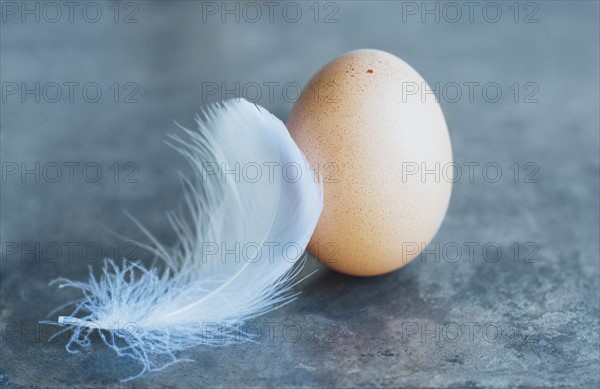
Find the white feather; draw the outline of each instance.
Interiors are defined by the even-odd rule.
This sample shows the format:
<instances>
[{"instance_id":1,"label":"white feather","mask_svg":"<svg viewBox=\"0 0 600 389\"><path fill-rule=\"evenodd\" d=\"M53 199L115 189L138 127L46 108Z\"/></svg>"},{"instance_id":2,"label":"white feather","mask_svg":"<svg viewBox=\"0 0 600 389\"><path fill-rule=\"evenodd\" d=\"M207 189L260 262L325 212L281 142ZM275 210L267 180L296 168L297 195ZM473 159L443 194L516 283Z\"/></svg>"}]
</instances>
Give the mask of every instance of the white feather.
<instances>
[{"instance_id":1,"label":"white feather","mask_svg":"<svg viewBox=\"0 0 600 389\"><path fill-rule=\"evenodd\" d=\"M292 300L297 295L291 292L300 268L294 265L303 253L314 230L322 208L322 187L317 184L305 158L290 136L284 124L264 109L243 100L229 101L207 108L205 121L198 119L199 131L184 130L185 137L171 136L173 146L189 160L195 172L194 180L183 178L186 208L186 214L178 215L170 213L168 218L178 237L175 247L162 246L146 229L139 225L152 241L152 250L167 265L164 271L124 261L120 266L110 260L106 260L101 277L95 278L90 267L90 281L82 282L59 279L60 287L76 287L83 291L85 297L75 302L77 309L69 316L60 316L57 324L74 331L66 349L73 352L90 344L90 335L97 331L103 341L120 355L132 357L144 364L141 372L159 370L178 361L177 352L198 345L225 345L249 339L240 324L252 317L263 314ZM231 253L237 246L240 250L237 255Z\"/></svg>"}]
</instances>

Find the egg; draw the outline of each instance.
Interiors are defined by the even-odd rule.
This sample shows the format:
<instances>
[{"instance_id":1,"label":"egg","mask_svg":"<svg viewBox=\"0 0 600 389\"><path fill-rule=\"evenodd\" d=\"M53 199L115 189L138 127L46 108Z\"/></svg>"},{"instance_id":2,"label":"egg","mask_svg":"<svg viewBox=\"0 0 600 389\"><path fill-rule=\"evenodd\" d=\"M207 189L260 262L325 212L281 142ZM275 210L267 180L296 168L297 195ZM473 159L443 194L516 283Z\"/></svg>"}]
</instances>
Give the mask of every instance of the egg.
<instances>
[{"instance_id":1,"label":"egg","mask_svg":"<svg viewBox=\"0 0 600 389\"><path fill-rule=\"evenodd\" d=\"M324 208L308 248L309 252L320 261L336 271L355 276L371 276L384 274L400 268L416 257L434 237L444 218L449 202L454 177L450 138L442 110L423 78L408 64L392 54L380 50L364 49L347 53L331 61L315 74L302 91L291 112L286 124L293 138L305 154L314 172L324 184Z\"/></svg>"}]
</instances>

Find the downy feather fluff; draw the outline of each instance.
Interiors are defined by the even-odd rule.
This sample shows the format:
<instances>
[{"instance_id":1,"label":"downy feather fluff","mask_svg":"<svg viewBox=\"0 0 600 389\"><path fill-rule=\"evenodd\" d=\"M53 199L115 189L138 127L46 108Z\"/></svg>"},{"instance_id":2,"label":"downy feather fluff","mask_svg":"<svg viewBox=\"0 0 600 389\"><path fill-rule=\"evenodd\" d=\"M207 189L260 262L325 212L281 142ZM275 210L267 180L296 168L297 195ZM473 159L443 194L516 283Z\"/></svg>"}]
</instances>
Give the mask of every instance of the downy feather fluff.
<instances>
[{"instance_id":1,"label":"downy feather fluff","mask_svg":"<svg viewBox=\"0 0 600 389\"><path fill-rule=\"evenodd\" d=\"M290 136L284 124L266 110L244 100L230 100L206 108L204 120L197 118L199 129L195 131L183 129L184 136L170 135L171 145L187 158L195 172L192 179L182 176L186 212L182 214L168 213L167 217L178 238L175 246L164 246L138 223L152 243L149 247L164 263L163 270L124 260L120 265L107 259L100 277L95 277L90 267L90 279L86 282L58 279L59 287L75 287L82 290L84 297L74 302L76 309L68 316L60 316L56 324L66 327L60 332L73 331L66 350L74 352L91 344L90 335L96 332L104 342L121 356L129 356L141 362L144 368L134 378L148 371L159 370L180 360L176 352L198 345L220 346L250 339L241 325L245 321L289 302L297 295L290 290L296 283L300 266L293 266L301 258L316 225L322 208L322 187L316 181L303 155ZM242 255L230 254L237 246Z\"/></svg>"}]
</instances>

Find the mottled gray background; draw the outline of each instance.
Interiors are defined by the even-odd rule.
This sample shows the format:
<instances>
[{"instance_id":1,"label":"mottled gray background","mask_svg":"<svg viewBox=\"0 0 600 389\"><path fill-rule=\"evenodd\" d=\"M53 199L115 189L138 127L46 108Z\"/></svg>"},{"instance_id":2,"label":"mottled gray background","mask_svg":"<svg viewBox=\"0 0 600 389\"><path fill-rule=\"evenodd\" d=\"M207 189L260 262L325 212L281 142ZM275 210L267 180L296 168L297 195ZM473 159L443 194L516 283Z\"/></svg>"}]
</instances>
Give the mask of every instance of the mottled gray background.
<instances>
[{"instance_id":1,"label":"mottled gray background","mask_svg":"<svg viewBox=\"0 0 600 389\"><path fill-rule=\"evenodd\" d=\"M472 21L465 2L457 2L463 14L454 24L455 11L444 2L335 2L318 4L318 16L312 2L275 3L272 21L263 2L261 17L239 2L239 21L232 15L209 14L213 7L235 9L236 2L221 3L138 1L118 4L116 24L113 2L96 1L82 16L83 2L75 8L72 22L64 6L60 17L42 1L26 3L40 18L23 12L23 3L2 2L0 66L3 96L1 115L1 324L0 386L13 387L399 387L475 387L534 386L599 387L599 9L597 1L517 3L511 2L476 2ZM219 100L222 91L255 82L262 86L260 103L284 120L291 110L295 83L302 86L325 62L349 50L367 47L383 49L401 57L417 69L430 84L462 85L463 96L454 103L450 88L440 100L450 129L455 160L463 165L463 177L456 183L447 217L431 247L439 243L440 250L384 277L361 279L336 274L311 261L310 266L321 270L302 285L299 301L257 320L260 342L218 349L198 347L182 354L196 362L177 365L123 385L117 380L138 372L139 366L127 359L119 359L96 338L93 347L73 356L64 350L65 338L47 342L54 328L38 324L53 309L79 293L47 286L58 275L85 280L88 263L97 268L103 256L149 258L144 252L109 234L102 224L133 240L143 237L121 211L129 210L164 242L174 241L162 211L180 206L181 193L176 170L188 171L183 159L164 144L166 134L177 130L173 121L192 127L193 117L206 102ZM498 102L488 102L479 87L470 102L464 82L497 83L503 93ZM103 93L98 102L83 99L82 85L97 85ZM13 167L34 169L39 162L40 175L6 175ZM482 165L491 162L502 168L502 176L494 183L494 170L483 176ZM85 164L94 163L103 170L98 182L88 182L95 174L93 169L81 176ZM482 246L501 247L502 255L493 261L493 248L485 256ZM71 103L65 83L79 82ZM480 163L470 181L465 162ZM52 104L56 92L51 83L62 85L63 97ZM54 164L62 165L62 178L53 183ZM420 15L423 7L440 11L438 23L432 14ZM41 93L21 95L23 87L33 89L38 82ZM219 85L217 95L204 94L208 85ZM270 99L266 83L279 83ZM453 262L455 245L463 248L461 257ZM71 181L66 166L78 162ZM471 256L465 244L479 244ZM103 12L93 24L97 7ZM293 23L298 7L303 14ZM520 173L515 183L514 162ZM121 90L115 101L114 84Z\"/></svg>"}]
</instances>

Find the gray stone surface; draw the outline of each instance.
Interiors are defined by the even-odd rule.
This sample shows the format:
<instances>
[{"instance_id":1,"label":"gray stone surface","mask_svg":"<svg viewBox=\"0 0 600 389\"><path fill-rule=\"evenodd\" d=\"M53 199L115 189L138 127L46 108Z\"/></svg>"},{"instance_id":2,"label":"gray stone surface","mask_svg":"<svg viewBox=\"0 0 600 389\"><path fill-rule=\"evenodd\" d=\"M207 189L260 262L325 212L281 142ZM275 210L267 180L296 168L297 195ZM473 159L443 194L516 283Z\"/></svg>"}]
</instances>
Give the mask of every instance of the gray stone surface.
<instances>
[{"instance_id":1,"label":"gray stone surface","mask_svg":"<svg viewBox=\"0 0 600 389\"><path fill-rule=\"evenodd\" d=\"M277 3L272 24L265 9L256 24L245 21L255 17L252 9L240 7L240 22L204 13L200 2L137 1L122 5L117 24L109 2L94 2L103 12L96 24L83 19L81 4L69 23L67 9L55 24L45 21L56 16L40 2L40 22L2 8L0 74L4 92L14 83L47 88L38 104L34 96L6 95L1 108L1 157L4 173L14 163L31 168L39 161L42 177L11 175L1 182L1 323L0 387L399 387L479 387L532 386L599 387L599 33L598 2L521 2L516 23L513 2L494 2L503 12L499 21L493 24L494 10L479 2L471 23L464 3L461 21L449 23L454 14L444 3L427 2L442 11L440 23L406 13L423 3L379 2L337 2L319 6L318 24L311 3L294 3L304 12L296 24L281 17L285 3ZM173 119L189 127L203 104L220 98L203 94L203 86L255 82L262 86L260 103L284 120L293 104L282 96L283 85L303 85L322 64L347 51L365 47L387 50L410 62L430 83L448 87L441 102L450 129L456 161L461 164L463 177L456 183L447 217L430 248L439 242L441 254L432 253L391 274L366 280L339 275L311 262L320 271L301 285L301 299L255 321L263 331L257 342L224 348L197 347L180 355L196 360L122 384L119 379L138 372L139 366L126 359L119 359L96 338L90 350L68 355L64 338L47 342L54 329L39 323L57 306L78 296L77 292L47 286L57 276L86 279L86 265L100 266L93 247L101 247L103 256L149 257L106 232L100 223L134 240L143 238L120 210L127 209L167 243L175 238L165 224L163 211L180 206L180 188L175 171L188 169L180 157L162 143L167 133L176 131ZM67 94L65 82L98 83L103 93L98 103L85 102L79 86L71 103L65 95L55 104L49 82L58 82ZM498 83L503 95L497 103L486 102L479 86L471 103L464 82ZM80 162L71 183L64 164L62 178L53 184L52 163ZM97 162L103 173L97 183L86 182L80 173L83 164ZM481 173L483 164L499 163L503 176L495 183ZM124 182L126 162L135 163L137 184ZM136 103L124 103L128 81L137 84ZM452 102L451 82L463 85L460 101ZM491 242L503 251L496 261L492 245L486 255L481 248ZM470 183L465 163L480 162ZM460 259L452 262L454 243L463 249ZM537 167L536 182L525 182L525 175ZM110 86L117 82L121 91L116 103ZM323 23L324 17L334 10L337 23ZM278 82L271 100L265 82ZM123 18L133 12L139 23L123 23ZM465 248L469 241L479 244L471 255ZM117 161L121 174L115 183L113 165ZM510 166L519 162L518 183ZM63 249L54 261L56 245ZM514 82L520 91L515 103ZM533 252L534 263L524 261ZM286 7L290 19L295 9Z\"/></svg>"}]
</instances>

